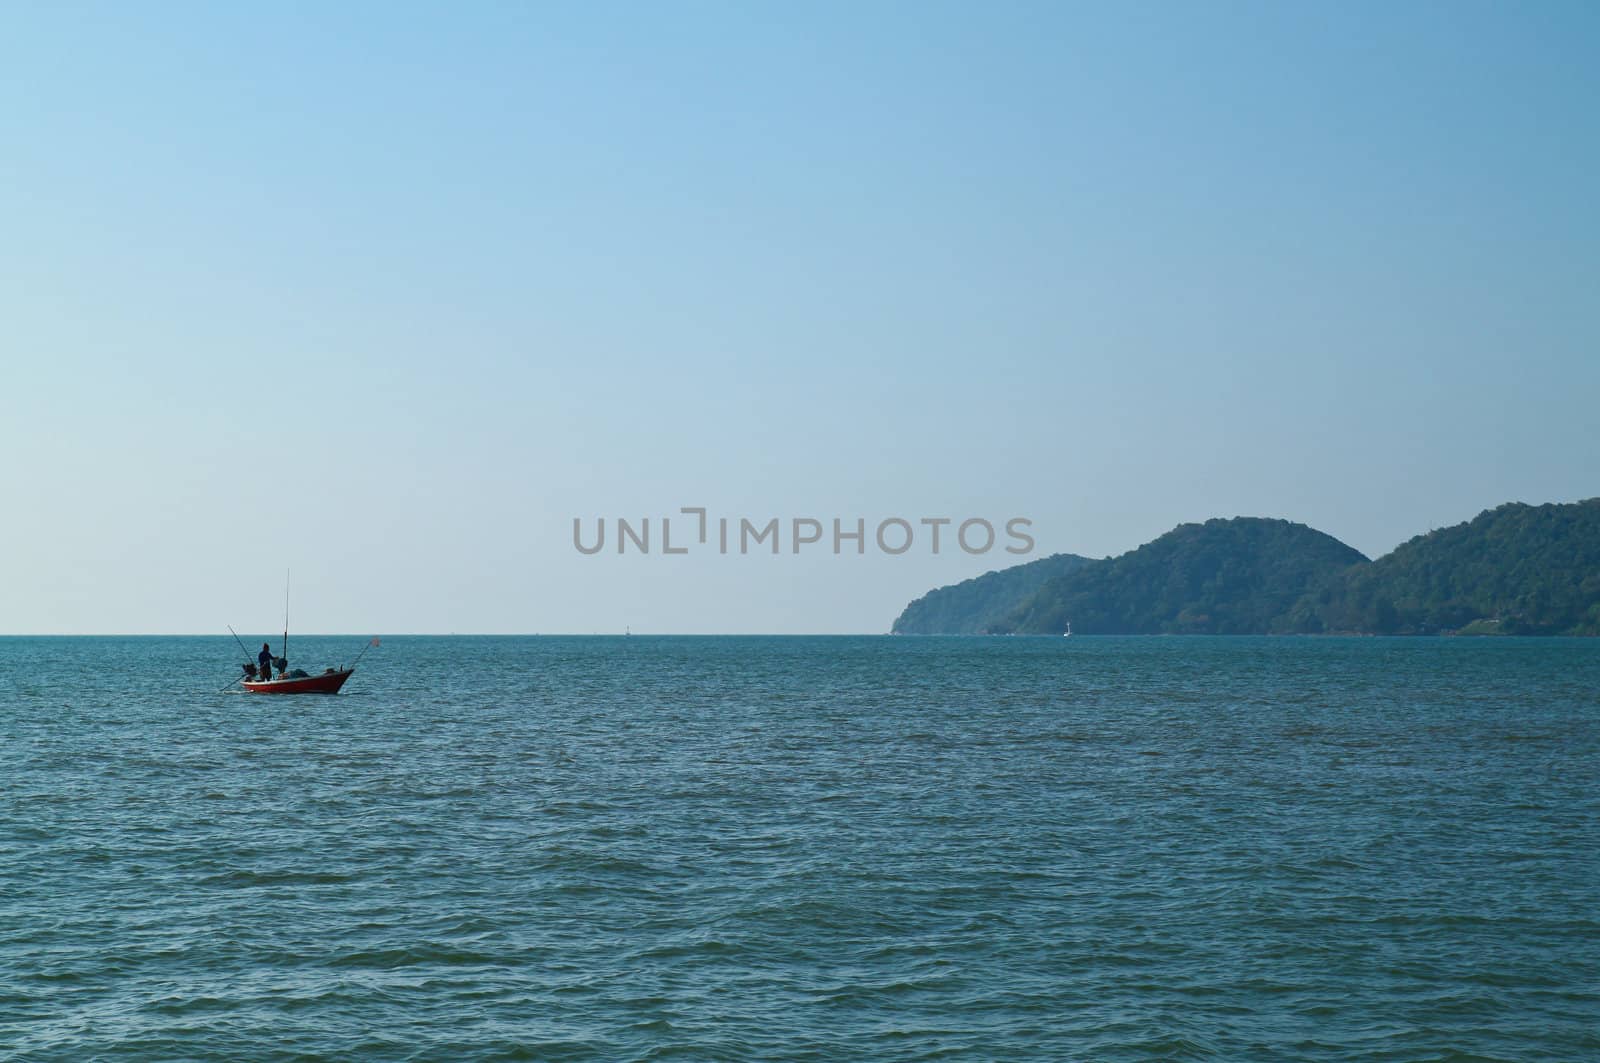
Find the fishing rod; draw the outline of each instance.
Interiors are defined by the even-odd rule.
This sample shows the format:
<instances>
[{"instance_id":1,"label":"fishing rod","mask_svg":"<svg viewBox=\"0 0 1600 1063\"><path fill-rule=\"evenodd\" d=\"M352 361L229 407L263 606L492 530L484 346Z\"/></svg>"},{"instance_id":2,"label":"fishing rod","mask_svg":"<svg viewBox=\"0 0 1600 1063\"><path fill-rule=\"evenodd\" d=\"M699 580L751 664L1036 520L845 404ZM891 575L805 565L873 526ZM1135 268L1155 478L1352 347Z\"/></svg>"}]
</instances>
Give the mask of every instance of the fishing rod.
<instances>
[{"instance_id":1,"label":"fishing rod","mask_svg":"<svg viewBox=\"0 0 1600 1063\"><path fill-rule=\"evenodd\" d=\"M353 670L367 651L371 648L376 647L381 645L380 639L374 636L366 645L356 659L348 667Z\"/></svg>"},{"instance_id":2,"label":"fishing rod","mask_svg":"<svg viewBox=\"0 0 1600 1063\"><path fill-rule=\"evenodd\" d=\"M246 648L237 634L231 627L231 625L227 625L228 629L241 649L246 654L246 668L250 668L250 651ZM245 675L237 676L237 677L224 687L217 691L219 693L225 692L243 679Z\"/></svg>"},{"instance_id":3,"label":"fishing rod","mask_svg":"<svg viewBox=\"0 0 1600 1063\"><path fill-rule=\"evenodd\" d=\"M235 639L237 644L240 645L241 650L245 653L247 660L251 659L250 651L246 648L237 634L231 627L231 625L227 625L228 629Z\"/></svg>"},{"instance_id":4,"label":"fishing rod","mask_svg":"<svg viewBox=\"0 0 1600 1063\"><path fill-rule=\"evenodd\" d=\"M287 643L289 620L289 571L286 567L285 596L285 618L283 638L283 650L280 656L287 662Z\"/></svg>"}]
</instances>

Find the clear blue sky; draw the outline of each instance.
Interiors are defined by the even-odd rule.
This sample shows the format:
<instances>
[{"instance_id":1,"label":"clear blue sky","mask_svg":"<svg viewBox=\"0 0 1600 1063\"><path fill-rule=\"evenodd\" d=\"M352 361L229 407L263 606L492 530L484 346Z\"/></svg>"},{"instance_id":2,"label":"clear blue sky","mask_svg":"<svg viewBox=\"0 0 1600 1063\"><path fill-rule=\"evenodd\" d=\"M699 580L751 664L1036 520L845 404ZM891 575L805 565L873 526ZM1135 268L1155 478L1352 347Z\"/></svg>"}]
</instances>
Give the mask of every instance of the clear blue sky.
<instances>
[{"instance_id":1,"label":"clear blue sky","mask_svg":"<svg viewBox=\"0 0 1600 1063\"><path fill-rule=\"evenodd\" d=\"M910 597L1010 561L1005 555L582 557L571 546L572 518L658 516L694 504L731 517L1031 517L1040 552L1121 553L1183 521L1242 514L1300 519L1372 554L1501 502L1570 500L1600 494L1600 106L1600 8L1592 4L1329 4L11 5L0 24L0 632L256 632L277 626L284 567L294 569L296 628L308 631L882 631Z\"/></svg>"}]
</instances>

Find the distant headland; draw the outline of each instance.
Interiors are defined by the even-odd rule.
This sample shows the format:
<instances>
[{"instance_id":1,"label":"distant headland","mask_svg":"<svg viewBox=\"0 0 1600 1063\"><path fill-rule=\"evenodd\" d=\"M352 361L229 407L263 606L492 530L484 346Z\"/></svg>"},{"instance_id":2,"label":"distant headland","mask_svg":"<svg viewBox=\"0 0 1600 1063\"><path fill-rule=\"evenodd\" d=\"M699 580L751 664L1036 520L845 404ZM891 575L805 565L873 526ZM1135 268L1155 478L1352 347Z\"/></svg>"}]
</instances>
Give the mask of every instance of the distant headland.
<instances>
[{"instance_id":1,"label":"distant headland","mask_svg":"<svg viewBox=\"0 0 1600 1063\"><path fill-rule=\"evenodd\" d=\"M1570 504L1504 504L1461 524L1417 536L1375 561L1323 532L1285 520L1243 517L1184 524L1125 555L1098 560L1062 553L934 590L908 605L891 627L896 634L1061 634L1070 625L1074 634L1189 634L1600 635L1600 497Z\"/></svg>"}]
</instances>

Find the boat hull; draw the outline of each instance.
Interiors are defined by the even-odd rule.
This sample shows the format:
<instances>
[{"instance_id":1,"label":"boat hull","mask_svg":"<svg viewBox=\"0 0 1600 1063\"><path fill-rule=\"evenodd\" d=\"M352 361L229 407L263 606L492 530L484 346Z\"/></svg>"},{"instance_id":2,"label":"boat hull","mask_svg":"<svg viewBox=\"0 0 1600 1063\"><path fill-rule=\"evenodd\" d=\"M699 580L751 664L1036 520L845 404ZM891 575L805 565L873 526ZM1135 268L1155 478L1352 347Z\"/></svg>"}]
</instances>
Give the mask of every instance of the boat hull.
<instances>
[{"instance_id":1,"label":"boat hull","mask_svg":"<svg viewBox=\"0 0 1600 1063\"><path fill-rule=\"evenodd\" d=\"M336 694L354 671L350 669L332 670L321 674L296 678L276 679L264 681L254 680L243 680L242 685L248 692L262 694Z\"/></svg>"}]
</instances>

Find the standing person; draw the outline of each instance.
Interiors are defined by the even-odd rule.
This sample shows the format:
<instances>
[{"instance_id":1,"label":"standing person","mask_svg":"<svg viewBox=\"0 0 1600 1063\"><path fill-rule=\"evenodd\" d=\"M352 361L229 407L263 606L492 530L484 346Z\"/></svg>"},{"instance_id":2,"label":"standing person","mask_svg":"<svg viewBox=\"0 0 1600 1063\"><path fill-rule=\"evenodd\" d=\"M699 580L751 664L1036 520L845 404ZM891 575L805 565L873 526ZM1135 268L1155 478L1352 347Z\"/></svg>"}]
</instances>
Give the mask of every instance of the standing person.
<instances>
[{"instance_id":1,"label":"standing person","mask_svg":"<svg viewBox=\"0 0 1600 1063\"><path fill-rule=\"evenodd\" d=\"M269 643L264 643L258 657L259 674L262 681L271 679L272 655Z\"/></svg>"}]
</instances>

